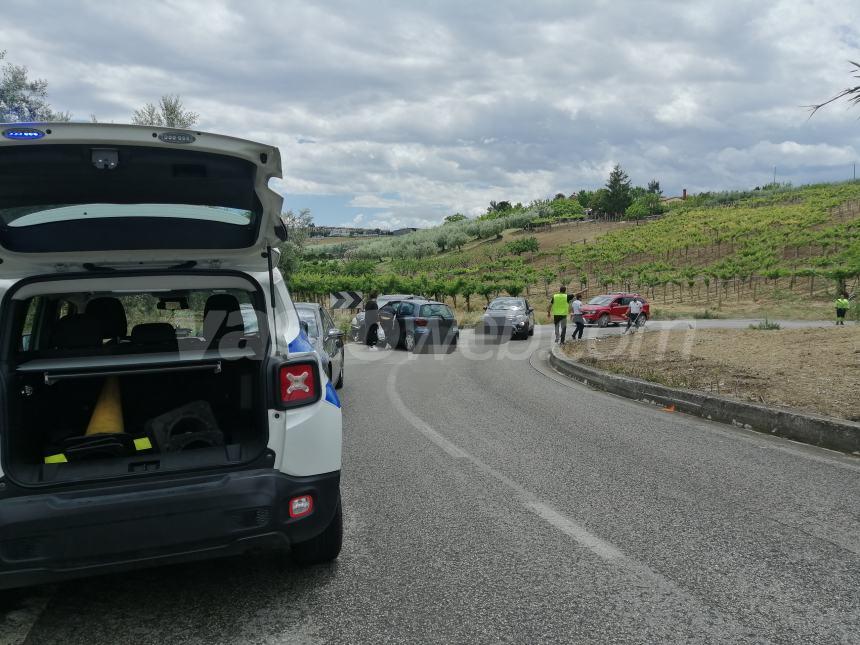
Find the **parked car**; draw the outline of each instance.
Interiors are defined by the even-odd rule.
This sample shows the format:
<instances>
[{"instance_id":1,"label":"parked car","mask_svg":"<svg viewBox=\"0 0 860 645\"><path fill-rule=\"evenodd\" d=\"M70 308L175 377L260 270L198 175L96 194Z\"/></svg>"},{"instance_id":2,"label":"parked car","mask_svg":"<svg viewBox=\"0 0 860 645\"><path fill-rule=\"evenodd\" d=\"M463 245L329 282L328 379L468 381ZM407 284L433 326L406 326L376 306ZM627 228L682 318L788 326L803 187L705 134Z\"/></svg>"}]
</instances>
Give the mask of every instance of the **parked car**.
<instances>
[{"instance_id":1,"label":"parked car","mask_svg":"<svg viewBox=\"0 0 860 645\"><path fill-rule=\"evenodd\" d=\"M327 311L317 303L296 302L295 307L300 319L306 326L306 332L314 348L321 357L329 380L334 383L334 387L339 389L343 386L344 378L344 356L345 352L343 338L344 334L334 323Z\"/></svg>"},{"instance_id":2,"label":"parked car","mask_svg":"<svg viewBox=\"0 0 860 645\"><path fill-rule=\"evenodd\" d=\"M418 352L433 346L441 346L453 351L459 341L459 329L455 316L449 307L443 303L421 298L411 298L409 299L389 302L379 309L379 323L389 347L396 348L401 347L409 351Z\"/></svg>"},{"instance_id":3,"label":"parked car","mask_svg":"<svg viewBox=\"0 0 860 645\"><path fill-rule=\"evenodd\" d=\"M289 546L293 560L303 564L330 561L339 555L343 531L340 489L342 427L340 402L320 358L301 332L300 321L278 269L277 244L286 237L281 196L267 186L272 178L281 176L280 152L275 147L231 137L152 126L70 123L0 125L0 252L3 260L0 290L0 366L4 387L0 407L0 589L46 583L85 575L241 553L253 548Z\"/></svg>"},{"instance_id":4,"label":"parked car","mask_svg":"<svg viewBox=\"0 0 860 645\"><path fill-rule=\"evenodd\" d=\"M481 320L475 328L477 334L516 339L525 339L533 335L535 326L534 310L525 298L519 297L497 297L487 306Z\"/></svg>"},{"instance_id":5,"label":"parked car","mask_svg":"<svg viewBox=\"0 0 860 645\"><path fill-rule=\"evenodd\" d=\"M352 318L350 326L350 338L355 342L363 342L367 335L367 330L365 326L365 312L362 311ZM390 302L417 297L410 294L388 294L378 296L377 303L380 308Z\"/></svg>"},{"instance_id":6,"label":"parked car","mask_svg":"<svg viewBox=\"0 0 860 645\"><path fill-rule=\"evenodd\" d=\"M612 293L614 294L599 295L590 299L588 303L581 307L586 324L593 324L599 327L605 327L612 324L626 323L630 302L635 296L643 302L643 309L638 319L637 325L642 326L650 316L650 304L642 297L634 293Z\"/></svg>"}]
</instances>

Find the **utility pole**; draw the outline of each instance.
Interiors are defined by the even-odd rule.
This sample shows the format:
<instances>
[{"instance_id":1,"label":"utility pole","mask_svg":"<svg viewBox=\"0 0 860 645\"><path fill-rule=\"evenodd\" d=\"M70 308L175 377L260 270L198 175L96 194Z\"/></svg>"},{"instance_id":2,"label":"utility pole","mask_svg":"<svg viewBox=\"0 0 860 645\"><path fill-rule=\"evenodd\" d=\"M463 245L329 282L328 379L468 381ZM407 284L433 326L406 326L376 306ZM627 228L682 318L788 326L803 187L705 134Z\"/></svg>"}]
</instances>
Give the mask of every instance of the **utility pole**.
<instances>
[{"instance_id":1,"label":"utility pole","mask_svg":"<svg viewBox=\"0 0 860 645\"><path fill-rule=\"evenodd\" d=\"M776 166L774 166L773 173L773 183L775 186L776 182Z\"/></svg>"}]
</instances>

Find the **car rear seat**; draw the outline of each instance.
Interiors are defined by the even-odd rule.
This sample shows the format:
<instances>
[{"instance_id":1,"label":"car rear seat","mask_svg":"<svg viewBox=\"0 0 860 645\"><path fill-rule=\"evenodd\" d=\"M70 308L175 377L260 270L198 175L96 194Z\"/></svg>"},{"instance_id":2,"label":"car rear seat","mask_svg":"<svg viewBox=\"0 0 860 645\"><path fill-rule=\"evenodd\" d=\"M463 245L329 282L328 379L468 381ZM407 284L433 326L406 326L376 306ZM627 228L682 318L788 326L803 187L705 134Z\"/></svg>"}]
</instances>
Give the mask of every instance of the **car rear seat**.
<instances>
[{"instance_id":1,"label":"car rear seat","mask_svg":"<svg viewBox=\"0 0 860 645\"><path fill-rule=\"evenodd\" d=\"M155 322L153 323L143 323L134 326L131 333L131 343L134 348L150 352L155 351L178 351L178 346L175 329L170 323Z\"/></svg>"}]
</instances>

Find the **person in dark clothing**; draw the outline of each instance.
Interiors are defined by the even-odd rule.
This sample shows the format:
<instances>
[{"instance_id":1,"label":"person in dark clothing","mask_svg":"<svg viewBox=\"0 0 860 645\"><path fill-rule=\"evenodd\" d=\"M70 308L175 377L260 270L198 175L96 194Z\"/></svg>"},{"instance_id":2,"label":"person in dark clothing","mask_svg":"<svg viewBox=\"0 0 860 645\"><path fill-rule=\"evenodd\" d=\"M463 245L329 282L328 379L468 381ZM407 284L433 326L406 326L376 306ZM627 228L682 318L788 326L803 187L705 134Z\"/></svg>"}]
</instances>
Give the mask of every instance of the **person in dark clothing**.
<instances>
[{"instance_id":1,"label":"person in dark clothing","mask_svg":"<svg viewBox=\"0 0 860 645\"><path fill-rule=\"evenodd\" d=\"M365 325L366 335L365 342L368 347L375 349L378 341L378 305L376 301L378 294L375 292L371 292L368 300L365 305Z\"/></svg>"}]
</instances>

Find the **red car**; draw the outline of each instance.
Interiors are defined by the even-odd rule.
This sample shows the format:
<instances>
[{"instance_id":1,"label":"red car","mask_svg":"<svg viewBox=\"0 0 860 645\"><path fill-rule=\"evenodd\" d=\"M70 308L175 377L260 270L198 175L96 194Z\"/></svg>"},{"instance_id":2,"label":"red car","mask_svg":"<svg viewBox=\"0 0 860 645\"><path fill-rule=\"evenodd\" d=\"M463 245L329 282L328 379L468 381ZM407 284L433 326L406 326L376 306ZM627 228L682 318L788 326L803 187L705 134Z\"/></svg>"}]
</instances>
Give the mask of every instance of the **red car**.
<instances>
[{"instance_id":1,"label":"red car","mask_svg":"<svg viewBox=\"0 0 860 645\"><path fill-rule=\"evenodd\" d=\"M627 322L630 301L636 296L643 304L642 311L637 322L637 326L643 324L650 316L650 304L640 295L633 293L615 293L604 295L599 295L590 299L588 303L581 307L586 324L595 324L599 327L606 327L611 323L618 324Z\"/></svg>"}]
</instances>

